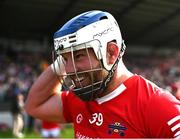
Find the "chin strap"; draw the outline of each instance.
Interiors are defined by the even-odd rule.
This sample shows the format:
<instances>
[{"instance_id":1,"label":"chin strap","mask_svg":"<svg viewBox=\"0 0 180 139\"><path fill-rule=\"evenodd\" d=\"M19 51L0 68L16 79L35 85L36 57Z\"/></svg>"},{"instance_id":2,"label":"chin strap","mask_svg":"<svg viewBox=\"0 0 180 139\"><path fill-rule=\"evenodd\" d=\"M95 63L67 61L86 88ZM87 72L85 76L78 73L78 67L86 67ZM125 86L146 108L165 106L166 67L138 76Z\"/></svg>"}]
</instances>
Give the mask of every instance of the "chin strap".
<instances>
[{"instance_id":1,"label":"chin strap","mask_svg":"<svg viewBox=\"0 0 180 139\"><path fill-rule=\"evenodd\" d=\"M97 95L97 96L102 93L104 89L105 89L107 85L111 80L113 76L115 71L117 68L118 64L124 53L126 48L126 46L124 42L124 39L122 42L122 46L118 57L117 58L117 59L111 69L108 74L104 80L101 85L100 90Z\"/></svg>"}]
</instances>

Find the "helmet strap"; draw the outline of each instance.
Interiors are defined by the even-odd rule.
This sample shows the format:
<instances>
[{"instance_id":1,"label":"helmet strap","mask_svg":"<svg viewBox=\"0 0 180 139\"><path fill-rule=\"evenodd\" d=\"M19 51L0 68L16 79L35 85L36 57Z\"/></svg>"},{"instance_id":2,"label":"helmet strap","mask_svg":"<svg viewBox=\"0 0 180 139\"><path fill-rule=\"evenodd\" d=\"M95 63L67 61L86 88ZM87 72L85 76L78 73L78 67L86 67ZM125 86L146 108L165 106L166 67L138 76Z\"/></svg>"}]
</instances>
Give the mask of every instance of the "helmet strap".
<instances>
[{"instance_id":1,"label":"helmet strap","mask_svg":"<svg viewBox=\"0 0 180 139\"><path fill-rule=\"evenodd\" d=\"M119 54L114 64L110 70L108 74L102 83L99 93L97 93L97 96L105 89L111 80L113 76L115 71L116 71L118 64L124 53L126 46L124 42L124 39L122 42L122 46Z\"/></svg>"}]
</instances>

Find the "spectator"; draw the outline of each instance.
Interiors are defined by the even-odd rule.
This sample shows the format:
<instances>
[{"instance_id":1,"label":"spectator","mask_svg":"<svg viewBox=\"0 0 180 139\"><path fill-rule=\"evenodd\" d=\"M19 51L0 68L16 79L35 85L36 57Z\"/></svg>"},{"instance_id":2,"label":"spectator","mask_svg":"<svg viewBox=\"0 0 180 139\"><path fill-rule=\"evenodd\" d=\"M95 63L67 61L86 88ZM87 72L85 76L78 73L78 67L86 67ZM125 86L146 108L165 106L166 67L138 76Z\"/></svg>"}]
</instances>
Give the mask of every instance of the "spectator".
<instances>
[{"instance_id":1,"label":"spectator","mask_svg":"<svg viewBox=\"0 0 180 139\"><path fill-rule=\"evenodd\" d=\"M13 118L13 134L15 137L22 138L24 136L23 133L24 119L23 121L24 105L24 98L23 94L19 92L19 93L16 94L16 93L13 94L12 101L12 105L11 110ZM16 85L14 83L13 86L14 84L13 89L16 89Z\"/></svg>"}]
</instances>

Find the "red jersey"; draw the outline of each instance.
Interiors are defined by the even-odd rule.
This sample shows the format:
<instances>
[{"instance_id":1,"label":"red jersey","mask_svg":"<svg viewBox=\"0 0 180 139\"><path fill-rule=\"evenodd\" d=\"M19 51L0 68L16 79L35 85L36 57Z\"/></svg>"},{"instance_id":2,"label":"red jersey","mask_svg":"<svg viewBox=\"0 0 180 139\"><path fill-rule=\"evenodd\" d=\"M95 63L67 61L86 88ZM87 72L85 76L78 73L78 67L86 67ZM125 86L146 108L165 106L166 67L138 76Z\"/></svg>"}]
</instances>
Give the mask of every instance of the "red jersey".
<instances>
[{"instance_id":1,"label":"red jersey","mask_svg":"<svg viewBox=\"0 0 180 139\"><path fill-rule=\"evenodd\" d=\"M60 127L58 123L51 122L43 121L42 122L42 128L45 129L50 129L59 128Z\"/></svg>"},{"instance_id":2,"label":"red jersey","mask_svg":"<svg viewBox=\"0 0 180 139\"><path fill-rule=\"evenodd\" d=\"M63 92L62 94L63 110L65 119L69 122L74 122L74 128L75 138L125 138L136 137L141 138L152 137L156 138L173 137L180 135L180 103L174 96L167 92L166 92L159 88L151 82L138 75L135 75L128 79L111 93L101 98L99 98L94 101L86 102L82 101L71 92Z\"/></svg>"}]
</instances>

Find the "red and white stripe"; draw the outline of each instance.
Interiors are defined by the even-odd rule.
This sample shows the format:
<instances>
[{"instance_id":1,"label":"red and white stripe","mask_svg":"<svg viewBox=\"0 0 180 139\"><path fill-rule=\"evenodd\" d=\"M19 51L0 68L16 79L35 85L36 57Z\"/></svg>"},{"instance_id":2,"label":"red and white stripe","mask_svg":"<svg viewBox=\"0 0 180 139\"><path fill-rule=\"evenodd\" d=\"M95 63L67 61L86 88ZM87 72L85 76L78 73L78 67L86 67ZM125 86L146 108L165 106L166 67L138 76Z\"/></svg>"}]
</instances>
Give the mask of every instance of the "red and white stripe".
<instances>
[{"instance_id":1,"label":"red and white stripe","mask_svg":"<svg viewBox=\"0 0 180 139\"><path fill-rule=\"evenodd\" d=\"M171 126L171 130L174 134L174 137L180 136L180 115L177 116L173 118L166 123L170 126Z\"/></svg>"}]
</instances>

